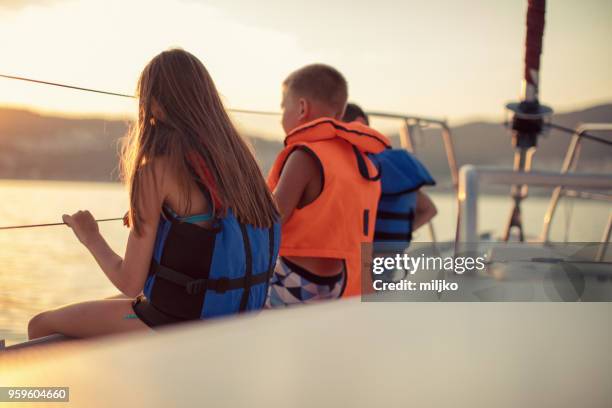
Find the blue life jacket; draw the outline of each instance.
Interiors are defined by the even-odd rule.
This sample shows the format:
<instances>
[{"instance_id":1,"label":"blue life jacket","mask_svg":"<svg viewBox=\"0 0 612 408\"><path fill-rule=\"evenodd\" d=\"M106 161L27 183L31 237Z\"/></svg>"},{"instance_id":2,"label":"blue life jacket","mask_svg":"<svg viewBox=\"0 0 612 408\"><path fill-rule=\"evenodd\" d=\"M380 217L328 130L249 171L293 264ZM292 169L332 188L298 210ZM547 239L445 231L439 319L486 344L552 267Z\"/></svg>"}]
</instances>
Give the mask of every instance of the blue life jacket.
<instances>
[{"instance_id":1,"label":"blue life jacket","mask_svg":"<svg viewBox=\"0 0 612 408\"><path fill-rule=\"evenodd\" d=\"M381 195L378 206L374 237L374 243L387 242L405 243L406 248L412 239L413 223L416 206L417 192L420 188L427 185L432 186L437 184L426 168L414 155L403 149L387 149L380 153L367 155L378 168L381 185Z\"/></svg>"},{"instance_id":2,"label":"blue life jacket","mask_svg":"<svg viewBox=\"0 0 612 408\"><path fill-rule=\"evenodd\" d=\"M239 222L231 210L222 218L216 218L213 229L206 229L193 223L205 220L205 215L180 218L169 209L165 208L159 223L151 267L145 283L144 292L148 302L146 315L161 324L187 320L204 319L260 309L264 306L270 278L278 255L280 240L280 223L276 222L271 228L259 228ZM213 219L214 209L207 215ZM203 190L208 196L213 203L207 190Z\"/></svg>"}]
</instances>

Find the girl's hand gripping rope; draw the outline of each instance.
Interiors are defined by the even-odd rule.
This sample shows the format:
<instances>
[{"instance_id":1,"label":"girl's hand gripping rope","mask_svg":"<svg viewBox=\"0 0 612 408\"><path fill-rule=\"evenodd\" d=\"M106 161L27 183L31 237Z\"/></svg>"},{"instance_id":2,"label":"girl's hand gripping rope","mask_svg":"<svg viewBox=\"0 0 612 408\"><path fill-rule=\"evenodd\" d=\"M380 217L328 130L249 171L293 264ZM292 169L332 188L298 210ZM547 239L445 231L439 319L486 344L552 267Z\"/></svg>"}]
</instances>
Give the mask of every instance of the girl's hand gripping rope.
<instances>
[{"instance_id":1,"label":"girl's hand gripping rope","mask_svg":"<svg viewBox=\"0 0 612 408\"><path fill-rule=\"evenodd\" d=\"M85 210L86 211L79 211L71 215L63 214L62 219L73 231L81 243L87 247L89 247L96 239L101 238L97 222L89 211Z\"/></svg>"}]
</instances>

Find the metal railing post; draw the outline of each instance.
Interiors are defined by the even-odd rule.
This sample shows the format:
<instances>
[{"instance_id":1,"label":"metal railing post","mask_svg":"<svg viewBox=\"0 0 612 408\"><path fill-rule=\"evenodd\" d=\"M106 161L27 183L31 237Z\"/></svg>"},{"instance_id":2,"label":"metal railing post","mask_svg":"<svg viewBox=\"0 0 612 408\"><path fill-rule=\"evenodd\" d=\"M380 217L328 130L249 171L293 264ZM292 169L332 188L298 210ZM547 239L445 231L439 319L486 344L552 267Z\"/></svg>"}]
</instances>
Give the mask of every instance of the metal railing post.
<instances>
[{"instance_id":1,"label":"metal railing post","mask_svg":"<svg viewBox=\"0 0 612 408\"><path fill-rule=\"evenodd\" d=\"M455 190L457 193L459 175L458 174L458 167L456 159L453 140L452 140L450 128L446 124L442 124L442 136L445 148L448 163L452 181Z\"/></svg>"},{"instance_id":2,"label":"metal railing post","mask_svg":"<svg viewBox=\"0 0 612 408\"><path fill-rule=\"evenodd\" d=\"M606 254L607 249L612 233L612 212L609 216L607 225L601 240L602 245L600 247L596 256L596 261L603 261Z\"/></svg>"},{"instance_id":3,"label":"metal railing post","mask_svg":"<svg viewBox=\"0 0 612 408\"><path fill-rule=\"evenodd\" d=\"M477 206L479 187L480 183L506 185L521 184L546 187L553 187L557 186L579 190L612 190L612 175L573 173L533 172L519 172L491 167L467 165L460 169L458 196L459 207L456 236L456 249L465 243L477 242L478 238L477 219L478 215ZM607 234L612 227L608 227Z\"/></svg>"},{"instance_id":4,"label":"metal railing post","mask_svg":"<svg viewBox=\"0 0 612 408\"><path fill-rule=\"evenodd\" d=\"M577 153L579 150L583 134L589 131L612 131L612 124L596 123L586 123L577 127L569 146L561 168L561 173L566 174L570 172L573 167L577 164ZM560 199L564 194L564 190L562 186L557 186L552 193L550 202L544 217L540 240L543 242L549 242L550 236L550 231L553 218Z\"/></svg>"}]
</instances>

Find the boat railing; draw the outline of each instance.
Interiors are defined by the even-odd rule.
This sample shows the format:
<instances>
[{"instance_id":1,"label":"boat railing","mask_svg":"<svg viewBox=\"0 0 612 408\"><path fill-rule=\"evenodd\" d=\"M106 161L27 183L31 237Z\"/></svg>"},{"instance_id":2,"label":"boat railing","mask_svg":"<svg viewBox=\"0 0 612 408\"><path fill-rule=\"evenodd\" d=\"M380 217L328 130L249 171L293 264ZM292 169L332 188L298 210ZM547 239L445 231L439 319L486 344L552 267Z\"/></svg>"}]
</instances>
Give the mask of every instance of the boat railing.
<instances>
[{"instance_id":1,"label":"boat railing","mask_svg":"<svg viewBox=\"0 0 612 408\"><path fill-rule=\"evenodd\" d=\"M559 185L554 189L546 212L544 218L540 239L543 242L549 242L552 221L561 198L566 197L574 197L593 200L608 201L612 201L612 194L607 194L602 192L584 191L580 191ZM587 132L612 132L612 123L586 123L578 126L573 134L572 138L564 159L561 170L562 174L574 173L579 160L581 144ZM602 242L609 242L612 232L612 214L611 212L602 236Z\"/></svg>"},{"instance_id":2,"label":"boat railing","mask_svg":"<svg viewBox=\"0 0 612 408\"><path fill-rule=\"evenodd\" d=\"M463 165L459 171L458 198L459 211L458 211L455 248L465 248L465 245L476 245L479 240L478 229L478 202L479 188L481 184L496 185L514 185L518 184L544 187L565 188L580 191L596 190L601 191L612 191L612 175L579 173L561 173L537 171L519 172L509 169L502 169L494 167L485 166ZM608 242L610 237L608 235L603 242Z\"/></svg>"},{"instance_id":3,"label":"boat railing","mask_svg":"<svg viewBox=\"0 0 612 408\"><path fill-rule=\"evenodd\" d=\"M401 146L414 154L418 155L415 145L414 138L414 134L418 128L429 127L438 127L441 131L445 152L453 185L456 191L458 182L458 168L452 135L450 128L446 120L410 115L395 114L382 112L368 112L368 116L386 119L395 119L401 121L399 132Z\"/></svg>"}]
</instances>

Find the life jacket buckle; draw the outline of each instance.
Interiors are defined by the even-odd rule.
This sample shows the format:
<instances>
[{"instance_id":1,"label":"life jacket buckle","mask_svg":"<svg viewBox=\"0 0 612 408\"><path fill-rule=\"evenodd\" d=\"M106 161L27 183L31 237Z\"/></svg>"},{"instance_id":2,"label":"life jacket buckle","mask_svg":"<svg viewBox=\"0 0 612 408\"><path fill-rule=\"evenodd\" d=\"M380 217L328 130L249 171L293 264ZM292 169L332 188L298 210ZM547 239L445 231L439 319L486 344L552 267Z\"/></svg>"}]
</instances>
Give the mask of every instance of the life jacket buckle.
<instances>
[{"instance_id":1,"label":"life jacket buckle","mask_svg":"<svg viewBox=\"0 0 612 408\"><path fill-rule=\"evenodd\" d=\"M222 278L217 279L213 282L215 282L214 288L215 292L222 294L228 291L229 287L230 279L226 277L222 277Z\"/></svg>"},{"instance_id":2,"label":"life jacket buckle","mask_svg":"<svg viewBox=\"0 0 612 408\"><path fill-rule=\"evenodd\" d=\"M218 293L222 294L226 292L230 289L230 279L226 277L224 277L217 279L201 279L193 280L185 284L185 288L187 293L191 295L199 294L207 290L213 290Z\"/></svg>"},{"instance_id":3,"label":"life jacket buckle","mask_svg":"<svg viewBox=\"0 0 612 408\"><path fill-rule=\"evenodd\" d=\"M186 291L189 295L193 295L198 294L205 290L207 285L206 286L207 282L205 279L199 279L197 280L193 280L187 283L186 283L185 287Z\"/></svg>"}]
</instances>

